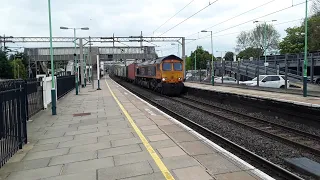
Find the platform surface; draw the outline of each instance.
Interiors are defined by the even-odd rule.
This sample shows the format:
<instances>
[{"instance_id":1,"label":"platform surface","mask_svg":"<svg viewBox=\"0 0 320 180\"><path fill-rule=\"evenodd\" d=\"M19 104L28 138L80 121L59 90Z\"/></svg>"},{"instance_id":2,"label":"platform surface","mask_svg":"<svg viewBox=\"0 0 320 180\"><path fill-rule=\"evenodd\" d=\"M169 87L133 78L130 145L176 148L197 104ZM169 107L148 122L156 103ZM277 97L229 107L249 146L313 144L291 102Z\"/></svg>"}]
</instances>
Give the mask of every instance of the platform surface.
<instances>
[{"instance_id":1,"label":"platform surface","mask_svg":"<svg viewBox=\"0 0 320 180\"><path fill-rule=\"evenodd\" d=\"M269 176L258 174L258 170L227 156L216 148L208 144L207 140L203 139L190 130L177 123L172 119L131 94L115 83L110 79L100 81L102 90L98 91L89 86L82 89L77 97L72 91L57 103L57 115L52 117L50 109L39 112L28 124L29 143L21 150L11 158L9 162L0 169L0 179L11 180L98 180L163 180L167 179L186 180L252 180L261 179ZM105 82L109 84L110 89Z\"/></svg>"},{"instance_id":2,"label":"platform surface","mask_svg":"<svg viewBox=\"0 0 320 180\"><path fill-rule=\"evenodd\" d=\"M224 93L229 93L239 95L254 97L263 99L267 99L271 100L284 102L288 103L292 103L294 104L320 108L320 98L318 97L304 97L301 95L272 92L262 91L250 89L246 89L234 87L220 86L212 86L212 85L189 82L183 82L186 87L196 88L214 91Z\"/></svg>"}]
</instances>

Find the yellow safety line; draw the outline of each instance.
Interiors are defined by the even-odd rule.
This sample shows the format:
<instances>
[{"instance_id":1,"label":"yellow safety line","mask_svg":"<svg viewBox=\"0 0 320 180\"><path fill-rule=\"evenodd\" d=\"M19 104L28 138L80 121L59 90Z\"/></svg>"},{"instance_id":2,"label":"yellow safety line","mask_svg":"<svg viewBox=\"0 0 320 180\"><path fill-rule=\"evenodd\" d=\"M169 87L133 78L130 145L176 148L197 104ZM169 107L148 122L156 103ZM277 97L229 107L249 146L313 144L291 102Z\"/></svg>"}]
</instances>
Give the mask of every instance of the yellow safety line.
<instances>
[{"instance_id":1,"label":"yellow safety line","mask_svg":"<svg viewBox=\"0 0 320 180\"><path fill-rule=\"evenodd\" d=\"M105 80L106 83L111 94L126 117L135 131L136 132L143 143L145 147L148 151L166 179L167 180L174 180L174 178L169 171L160 158L149 143L145 137L135 123L127 111L120 102L111 89L107 81Z\"/></svg>"}]
</instances>

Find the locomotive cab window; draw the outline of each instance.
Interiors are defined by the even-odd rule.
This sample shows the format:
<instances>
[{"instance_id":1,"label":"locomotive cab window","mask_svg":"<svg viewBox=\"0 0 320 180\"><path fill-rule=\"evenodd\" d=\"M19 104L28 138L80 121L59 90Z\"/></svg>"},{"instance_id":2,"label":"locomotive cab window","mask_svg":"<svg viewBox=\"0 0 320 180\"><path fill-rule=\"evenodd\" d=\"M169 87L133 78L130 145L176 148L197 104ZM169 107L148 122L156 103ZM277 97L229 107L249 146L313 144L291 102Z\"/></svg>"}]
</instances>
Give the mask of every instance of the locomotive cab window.
<instances>
[{"instance_id":1,"label":"locomotive cab window","mask_svg":"<svg viewBox=\"0 0 320 180\"><path fill-rule=\"evenodd\" d=\"M163 63L162 69L164 70L162 71L171 71L172 70L171 63Z\"/></svg>"},{"instance_id":2,"label":"locomotive cab window","mask_svg":"<svg viewBox=\"0 0 320 180\"><path fill-rule=\"evenodd\" d=\"M182 64L180 63L176 63L172 64L174 65L174 70L177 71L181 71L182 69Z\"/></svg>"}]
</instances>

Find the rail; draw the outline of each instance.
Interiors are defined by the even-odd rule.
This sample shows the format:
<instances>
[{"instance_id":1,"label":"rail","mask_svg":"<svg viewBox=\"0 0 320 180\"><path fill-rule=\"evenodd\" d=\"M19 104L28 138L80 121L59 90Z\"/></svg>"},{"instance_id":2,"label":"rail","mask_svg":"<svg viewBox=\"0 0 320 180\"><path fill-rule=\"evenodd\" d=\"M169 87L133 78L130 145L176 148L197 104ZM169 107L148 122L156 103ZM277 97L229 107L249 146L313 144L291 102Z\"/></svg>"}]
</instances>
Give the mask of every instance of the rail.
<instances>
[{"instance_id":1,"label":"rail","mask_svg":"<svg viewBox=\"0 0 320 180\"><path fill-rule=\"evenodd\" d=\"M130 91L163 111L174 118L178 120L192 129L196 131L205 137L213 141L221 146L227 150L235 154L241 158L246 160L249 163L255 166L261 170L268 173L268 174L277 179L294 180L302 180L302 178L273 163L242 147L236 144L214 132L196 123L180 114L169 109L161 105L155 100L149 98L142 93L134 90L128 86L122 84ZM116 79L113 79L117 82L121 82ZM153 91L147 90L151 92Z\"/></svg>"}]
</instances>

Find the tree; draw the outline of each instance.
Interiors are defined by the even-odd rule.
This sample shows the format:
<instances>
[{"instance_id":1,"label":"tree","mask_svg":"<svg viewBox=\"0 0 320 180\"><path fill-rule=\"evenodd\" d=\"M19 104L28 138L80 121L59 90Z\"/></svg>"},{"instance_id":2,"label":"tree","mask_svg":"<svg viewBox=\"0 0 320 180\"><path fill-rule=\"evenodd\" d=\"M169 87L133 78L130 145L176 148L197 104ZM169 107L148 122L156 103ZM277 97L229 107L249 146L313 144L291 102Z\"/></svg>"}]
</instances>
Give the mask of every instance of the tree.
<instances>
[{"instance_id":1,"label":"tree","mask_svg":"<svg viewBox=\"0 0 320 180\"><path fill-rule=\"evenodd\" d=\"M232 52L226 52L225 56L224 57L226 61L233 61L234 53Z\"/></svg>"},{"instance_id":2,"label":"tree","mask_svg":"<svg viewBox=\"0 0 320 180\"><path fill-rule=\"evenodd\" d=\"M279 43L280 52L281 54L288 53L299 53L303 52L304 48L304 42L305 44L304 37L304 31L305 27L304 24L304 20L300 26L286 29L287 34L285 38ZM320 50L320 40L319 42L320 36L320 32L318 27L320 26L320 11L319 14L312 15L312 16L308 18L308 51L316 51Z\"/></svg>"},{"instance_id":3,"label":"tree","mask_svg":"<svg viewBox=\"0 0 320 180\"><path fill-rule=\"evenodd\" d=\"M311 16L312 17L308 18L308 50L311 51L316 51L320 50L320 40L319 42L320 37L320 33L319 29L320 23L320 11L319 14ZM304 29L304 24L303 27Z\"/></svg>"},{"instance_id":4,"label":"tree","mask_svg":"<svg viewBox=\"0 0 320 180\"><path fill-rule=\"evenodd\" d=\"M7 57L6 53L1 50L0 51L0 78L9 79L11 79L13 76L11 65L7 58Z\"/></svg>"},{"instance_id":5,"label":"tree","mask_svg":"<svg viewBox=\"0 0 320 180\"><path fill-rule=\"evenodd\" d=\"M11 60L11 65L13 74L13 78L16 79L20 78L21 79L26 79L27 77L27 72L25 67L21 59L16 59L12 61Z\"/></svg>"},{"instance_id":6,"label":"tree","mask_svg":"<svg viewBox=\"0 0 320 180\"><path fill-rule=\"evenodd\" d=\"M250 46L249 41L250 35L249 31L248 33L244 31L242 31L237 37L237 48L241 50L245 49Z\"/></svg>"},{"instance_id":7,"label":"tree","mask_svg":"<svg viewBox=\"0 0 320 180\"><path fill-rule=\"evenodd\" d=\"M256 58L260 57L263 53L263 50L259 48L256 48L250 47L248 48L247 48L244 50L240 52L239 53L237 57L243 59L249 59L251 57Z\"/></svg>"},{"instance_id":8,"label":"tree","mask_svg":"<svg viewBox=\"0 0 320 180\"><path fill-rule=\"evenodd\" d=\"M282 54L289 53L298 53L303 52L304 46L304 35L300 34L303 32L303 28L301 27L296 27L290 28L290 27L285 30L287 34L279 44L280 53Z\"/></svg>"},{"instance_id":9,"label":"tree","mask_svg":"<svg viewBox=\"0 0 320 180\"><path fill-rule=\"evenodd\" d=\"M315 15L319 15L320 13L320 0L313 0L313 3L311 9L313 14Z\"/></svg>"},{"instance_id":10,"label":"tree","mask_svg":"<svg viewBox=\"0 0 320 180\"><path fill-rule=\"evenodd\" d=\"M207 51L206 51L201 47L203 46L197 46L197 48L193 53L192 51L190 57L188 57L186 66L191 69L194 69L195 57L196 55L196 65L197 69L206 69L207 67L207 61L209 61L211 62L212 55ZM215 58L214 59L215 61Z\"/></svg>"},{"instance_id":11,"label":"tree","mask_svg":"<svg viewBox=\"0 0 320 180\"><path fill-rule=\"evenodd\" d=\"M261 49L263 53L267 50L271 50L278 49L278 47L280 35L273 25L258 24L252 31L246 32L245 31L241 32L237 38L237 47L242 50L249 48L249 47ZM265 31L266 33L266 45L265 42Z\"/></svg>"}]
</instances>

